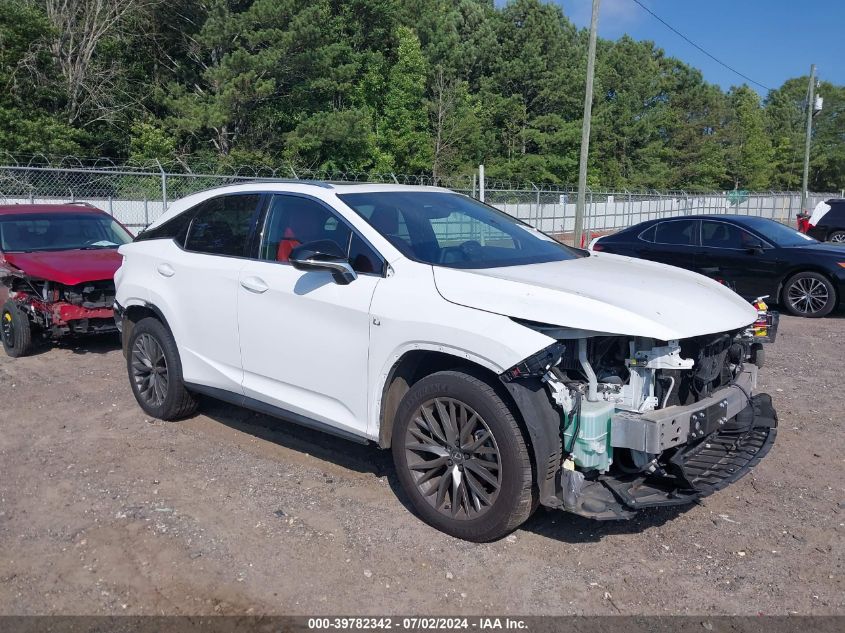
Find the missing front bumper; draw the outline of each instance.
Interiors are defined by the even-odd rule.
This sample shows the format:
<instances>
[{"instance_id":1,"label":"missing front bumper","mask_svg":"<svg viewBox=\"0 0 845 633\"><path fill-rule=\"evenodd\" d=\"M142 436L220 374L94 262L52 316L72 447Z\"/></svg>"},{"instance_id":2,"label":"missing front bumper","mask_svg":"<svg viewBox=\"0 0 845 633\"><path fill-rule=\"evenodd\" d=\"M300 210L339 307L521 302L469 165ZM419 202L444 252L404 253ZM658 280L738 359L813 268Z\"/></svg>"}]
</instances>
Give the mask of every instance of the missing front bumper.
<instances>
[{"instance_id":1,"label":"missing front bumper","mask_svg":"<svg viewBox=\"0 0 845 633\"><path fill-rule=\"evenodd\" d=\"M710 435L748 407L749 397L756 385L757 366L746 365L737 377L733 384L717 391L710 397L688 406L674 406L642 414L619 412L613 416L611 429L612 447L627 448L652 454L659 454L669 449L699 440Z\"/></svg>"},{"instance_id":2,"label":"missing front bumper","mask_svg":"<svg viewBox=\"0 0 845 633\"><path fill-rule=\"evenodd\" d=\"M660 475L602 475L596 479L583 482L576 494L561 497L561 507L576 514L596 519L630 519L637 511L647 508L688 504L724 488L744 476L767 454L774 442L777 431L777 415L767 394L759 394L730 422L701 441L678 448L669 459ZM568 484L563 480L560 487L565 490ZM567 478L566 471L561 471L562 477Z\"/></svg>"}]
</instances>

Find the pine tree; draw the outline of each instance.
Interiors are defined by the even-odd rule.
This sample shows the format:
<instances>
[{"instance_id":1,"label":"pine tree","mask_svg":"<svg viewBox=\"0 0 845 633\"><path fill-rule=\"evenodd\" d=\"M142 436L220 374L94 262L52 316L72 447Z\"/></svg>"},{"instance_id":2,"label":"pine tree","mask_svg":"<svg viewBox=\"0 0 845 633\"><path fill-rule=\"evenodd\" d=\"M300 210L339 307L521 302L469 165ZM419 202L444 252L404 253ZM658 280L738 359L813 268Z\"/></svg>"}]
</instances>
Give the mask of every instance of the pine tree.
<instances>
[{"instance_id":1,"label":"pine tree","mask_svg":"<svg viewBox=\"0 0 845 633\"><path fill-rule=\"evenodd\" d=\"M760 190L768 186L770 177L772 148L770 138L766 135L764 113L757 93L747 86L743 85L731 89L728 95L728 116L724 131L724 136L727 152L727 172L734 189Z\"/></svg>"},{"instance_id":2,"label":"pine tree","mask_svg":"<svg viewBox=\"0 0 845 633\"><path fill-rule=\"evenodd\" d=\"M430 172L432 161L432 146L427 113L426 91L427 65L421 50L419 39L411 29L403 26L397 29L398 50L396 62L389 71L387 92L385 96L383 117L381 125L380 144L389 159L393 171L400 173L413 173Z\"/></svg>"}]
</instances>

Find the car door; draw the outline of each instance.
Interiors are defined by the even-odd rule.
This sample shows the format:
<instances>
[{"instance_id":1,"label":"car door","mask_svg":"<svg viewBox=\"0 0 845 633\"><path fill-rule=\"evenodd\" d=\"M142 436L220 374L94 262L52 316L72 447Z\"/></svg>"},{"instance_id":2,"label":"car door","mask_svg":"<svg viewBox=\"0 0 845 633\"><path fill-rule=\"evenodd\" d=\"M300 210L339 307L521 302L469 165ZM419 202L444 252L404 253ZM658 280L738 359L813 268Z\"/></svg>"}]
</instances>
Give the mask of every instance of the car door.
<instances>
[{"instance_id":1,"label":"car door","mask_svg":"<svg viewBox=\"0 0 845 633\"><path fill-rule=\"evenodd\" d=\"M373 295L385 269L384 262L335 210L317 199L298 194L276 194L269 200L256 258L247 262L240 272L238 310L244 393L247 397L356 435L365 435L368 420L367 375L371 321L370 306ZM296 246L319 240L333 240L348 254L359 277L347 285L338 285L328 271L300 271L289 263L290 253Z\"/></svg>"},{"instance_id":2,"label":"car door","mask_svg":"<svg viewBox=\"0 0 845 633\"><path fill-rule=\"evenodd\" d=\"M154 282L149 289L151 302L165 314L179 348L184 378L188 382L241 393L242 372L237 320L238 280L260 207L260 194L230 194L213 198L198 205L195 210L186 212L192 216L183 241L163 240L152 256Z\"/></svg>"},{"instance_id":3,"label":"car door","mask_svg":"<svg viewBox=\"0 0 845 633\"><path fill-rule=\"evenodd\" d=\"M643 242L638 250L639 256L645 259L692 270L695 268L695 252L698 242L698 220L690 219L672 219L659 222L645 230L638 238Z\"/></svg>"},{"instance_id":4,"label":"car door","mask_svg":"<svg viewBox=\"0 0 845 633\"><path fill-rule=\"evenodd\" d=\"M763 295L773 295L777 287L778 250L754 234L733 223L719 220L701 220L701 246L696 255L696 268L700 273L720 281L747 299L753 299Z\"/></svg>"}]
</instances>

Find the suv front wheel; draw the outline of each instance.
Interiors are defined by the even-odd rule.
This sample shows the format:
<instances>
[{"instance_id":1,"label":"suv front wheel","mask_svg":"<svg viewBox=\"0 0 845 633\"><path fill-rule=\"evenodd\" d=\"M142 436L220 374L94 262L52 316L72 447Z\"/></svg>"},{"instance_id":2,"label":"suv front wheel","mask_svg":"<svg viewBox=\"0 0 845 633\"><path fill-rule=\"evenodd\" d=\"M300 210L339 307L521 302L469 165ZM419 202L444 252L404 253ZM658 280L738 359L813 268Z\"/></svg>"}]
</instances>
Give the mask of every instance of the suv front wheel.
<instances>
[{"instance_id":1,"label":"suv front wheel","mask_svg":"<svg viewBox=\"0 0 845 633\"><path fill-rule=\"evenodd\" d=\"M494 540L515 529L529 517L533 509L534 486L531 463L524 435L509 407L490 384L472 375L458 371L443 371L431 375L414 384L402 400L396 417L392 435L392 451L399 481L418 514L433 527L458 538L479 542Z\"/></svg>"},{"instance_id":2,"label":"suv front wheel","mask_svg":"<svg viewBox=\"0 0 845 633\"><path fill-rule=\"evenodd\" d=\"M186 417L196 411L197 403L195 396L186 389L182 377L181 364L176 344L170 331L158 320L150 316L139 321L132 330L128 344L127 365L131 387L136 400L144 411L151 416L164 420L174 420Z\"/></svg>"}]
</instances>

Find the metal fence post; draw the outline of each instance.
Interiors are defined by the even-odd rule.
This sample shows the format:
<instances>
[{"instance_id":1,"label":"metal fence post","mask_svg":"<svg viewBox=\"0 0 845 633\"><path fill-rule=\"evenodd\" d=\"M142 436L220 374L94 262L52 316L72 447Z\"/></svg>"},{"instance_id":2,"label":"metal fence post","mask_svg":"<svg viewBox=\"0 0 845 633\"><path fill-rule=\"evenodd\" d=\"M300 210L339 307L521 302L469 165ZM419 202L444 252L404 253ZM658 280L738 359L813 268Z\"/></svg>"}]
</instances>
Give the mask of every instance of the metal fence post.
<instances>
[{"instance_id":1,"label":"metal fence post","mask_svg":"<svg viewBox=\"0 0 845 633\"><path fill-rule=\"evenodd\" d=\"M485 202L485 176L484 165L480 163L479 168L479 199L481 202Z\"/></svg>"},{"instance_id":2,"label":"metal fence post","mask_svg":"<svg viewBox=\"0 0 845 633\"><path fill-rule=\"evenodd\" d=\"M166 173L158 159L155 159L156 164L158 165L161 176L162 207L162 213L166 212L167 206L167 180ZM148 217L147 219L147 225L148 223Z\"/></svg>"},{"instance_id":3,"label":"metal fence post","mask_svg":"<svg viewBox=\"0 0 845 633\"><path fill-rule=\"evenodd\" d=\"M536 194L536 202L535 221L532 225L536 228L539 229L541 213L540 210L540 190L534 182L530 182L531 186L535 190Z\"/></svg>"}]
</instances>

